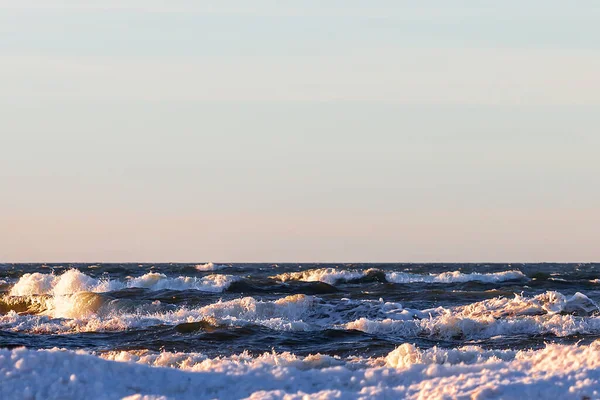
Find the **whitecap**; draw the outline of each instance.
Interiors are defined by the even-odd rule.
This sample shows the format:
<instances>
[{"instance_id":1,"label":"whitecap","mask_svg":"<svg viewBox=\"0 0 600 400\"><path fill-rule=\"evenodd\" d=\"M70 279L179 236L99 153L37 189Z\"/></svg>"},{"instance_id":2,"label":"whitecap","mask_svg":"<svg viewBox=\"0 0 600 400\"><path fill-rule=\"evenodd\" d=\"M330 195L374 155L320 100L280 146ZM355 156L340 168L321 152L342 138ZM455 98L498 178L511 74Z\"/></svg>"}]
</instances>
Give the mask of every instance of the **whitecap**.
<instances>
[{"instance_id":1,"label":"whitecap","mask_svg":"<svg viewBox=\"0 0 600 400\"><path fill-rule=\"evenodd\" d=\"M459 271L450 271L437 274L419 274L403 272L397 272L391 271L384 274L386 281L394 283L461 283L474 281L488 283L492 283L516 280L528 280L527 276L520 271L515 270L490 273L463 273ZM383 272L375 269L359 270L351 270L335 268L321 268L297 272L290 272L272 276L272 278L284 282L296 280L310 282L319 281L333 285L338 283L361 279L373 275L378 272L383 274Z\"/></svg>"},{"instance_id":2,"label":"whitecap","mask_svg":"<svg viewBox=\"0 0 600 400\"><path fill-rule=\"evenodd\" d=\"M177 290L187 290L192 289L210 292L221 292L229 287L234 282L241 278L229 275L214 274L202 277L194 277L182 276L174 278L170 278L161 273L150 272L138 277L133 277L123 281L93 278L76 269L70 269L59 275L52 274L30 273L24 274L14 285L10 291L10 296L26 296L47 294L56 296L73 294L80 292L106 292L128 288L146 288L152 290L162 290L166 289Z\"/></svg>"},{"instance_id":3,"label":"whitecap","mask_svg":"<svg viewBox=\"0 0 600 400\"><path fill-rule=\"evenodd\" d=\"M390 272L386 274L386 278L389 282L398 283L414 283L418 282L429 283L461 283L475 281L489 283L502 282L512 280L522 280L529 279L521 271L515 270L492 273L463 273L459 271L451 271L438 274L416 274L401 272Z\"/></svg>"},{"instance_id":4,"label":"whitecap","mask_svg":"<svg viewBox=\"0 0 600 400\"><path fill-rule=\"evenodd\" d=\"M215 264L211 262L210 262L203 264L199 264L195 266L195 269L199 271L211 271L220 270L228 268L228 266L227 265L219 264Z\"/></svg>"}]
</instances>

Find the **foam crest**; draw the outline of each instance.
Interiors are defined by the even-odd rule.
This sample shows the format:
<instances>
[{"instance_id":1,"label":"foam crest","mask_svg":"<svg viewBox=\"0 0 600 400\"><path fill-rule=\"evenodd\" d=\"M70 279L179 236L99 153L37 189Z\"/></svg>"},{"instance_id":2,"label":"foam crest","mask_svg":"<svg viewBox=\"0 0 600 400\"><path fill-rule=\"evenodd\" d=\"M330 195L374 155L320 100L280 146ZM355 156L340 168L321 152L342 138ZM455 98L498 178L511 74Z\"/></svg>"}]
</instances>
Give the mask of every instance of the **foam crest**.
<instances>
[{"instance_id":1,"label":"foam crest","mask_svg":"<svg viewBox=\"0 0 600 400\"><path fill-rule=\"evenodd\" d=\"M61 297L57 299L50 298L43 315L20 315L13 310L4 315L0 315L0 329L25 332L50 334L55 333L78 332L119 331L134 328L145 328L158 325L175 325L210 320L217 324L223 324L241 326L248 324L262 325L276 330L293 331L309 330L312 326L302 320L314 313L318 303L318 298L299 294L272 301L263 301L248 297L240 298L228 301L221 301L199 308L164 309L169 305L163 305L158 302L139 304L126 299L112 299L106 295L88 292L81 292L74 295Z\"/></svg>"},{"instance_id":2,"label":"foam crest","mask_svg":"<svg viewBox=\"0 0 600 400\"><path fill-rule=\"evenodd\" d=\"M95 292L104 292L121 288L123 285L116 282L112 282L108 280L99 280L88 276L76 269L70 269L60 275L35 273L25 274L19 279L11 289L10 296L17 296L48 295L59 296L88 291Z\"/></svg>"},{"instance_id":3,"label":"foam crest","mask_svg":"<svg viewBox=\"0 0 600 400\"><path fill-rule=\"evenodd\" d=\"M319 269L314 269L305 271L284 273L271 277L274 279L284 282L296 280L300 281L313 282L318 281L333 285L340 281L348 281L362 278L366 275L366 271L359 271L345 270L333 268L323 268Z\"/></svg>"},{"instance_id":4,"label":"foam crest","mask_svg":"<svg viewBox=\"0 0 600 400\"><path fill-rule=\"evenodd\" d=\"M228 265L216 264L209 262L205 264L199 264L195 266L195 269L199 271L213 271L220 270L228 268Z\"/></svg>"},{"instance_id":5,"label":"foam crest","mask_svg":"<svg viewBox=\"0 0 600 400\"><path fill-rule=\"evenodd\" d=\"M122 331L134 328L142 329L165 323L161 318L152 318L149 314L132 313L117 315L113 313L100 312L101 315L92 313L84 308L79 312L77 308L66 306L40 315L23 315L12 311L4 315L0 315L0 329L15 332L25 332L29 334L59 334L93 332L109 332Z\"/></svg>"},{"instance_id":6,"label":"foam crest","mask_svg":"<svg viewBox=\"0 0 600 400\"><path fill-rule=\"evenodd\" d=\"M514 280L528 280L527 276L520 271L514 270L491 273L463 273L459 271L450 271L438 274L418 274L403 272L384 272L376 269L358 270L350 270L334 268L322 268L296 272L292 272L280 274L272 277L271 278L284 282L296 280L310 282L318 281L334 285L337 283L348 282L370 278L373 280L382 280L394 283L461 283L475 281L479 282L490 283L502 282Z\"/></svg>"},{"instance_id":7,"label":"foam crest","mask_svg":"<svg viewBox=\"0 0 600 400\"><path fill-rule=\"evenodd\" d=\"M146 288L152 290L196 290L219 293L226 289L239 278L227 275L210 275L199 278L195 277L185 277L169 278L165 275L151 272L136 278L130 278L125 281L113 281L93 278L75 269L71 269L60 275L35 273L24 275L11 289L9 295L0 299L0 312L5 313L12 312L30 314L40 314L54 318L71 318L81 320L79 324L43 322L36 324L32 318L27 321L17 321L15 316L0 317L0 327L6 319L8 326L22 328L34 324L29 330L46 330L50 333L67 331L71 328L77 331L84 331L120 329L126 329L131 322L118 320L127 317L127 313L142 315L138 318L143 320L145 315L165 309L154 304L124 299L114 299L102 293L128 288ZM136 318L131 316L130 321ZM148 322L142 321L142 325Z\"/></svg>"},{"instance_id":8,"label":"foam crest","mask_svg":"<svg viewBox=\"0 0 600 400\"><path fill-rule=\"evenodd\" d=\"M234 282L239 280L239 278L228 275L215 274L206 276L201 278L195 277L185 277L169 278L164 274L151 272L137 278L133 278L124 284L127 287L132 287L147 288L153 290L162 290L166 289L175 290L189 290L191 289L210 292L221 292L226 289Z\"/></svg>"},{"instance_id":9,"label":"foam crest","mask_svg":"<svg viewBox=\"0 0 600 400\"><path fill-rule=\"evenodd\" d=\"M539 295L529 298L517 294L514 298L499 297L455 308L460 315L470 317L490 317L494 318L513 317L525 315L534 315L564 313L566 314L589 315L599 311L598 305L593 301L583 294L578 292L569 298L558 292L554 291L548 291Z\"/></svg>"},{"instance_id":10,"label":"foam crest","mask_svg":"<svg viewBox=\"0 0 600 400\"><path fill-rule=\"evenodd\" d=\"M273 301L262 301L251 297L247 297L226 301L222 301L197 309L180 309L160 317L164 319L166 323L176 324L184 322L193 322L208 318L214 318L219 322L238 325L242 325L250 323L257 324L280 330L308 330L310 325L302 321L317 304L317 298L301 294L287 297Z\"/></svg>"},{"instance_id":11,"label":"foam crest","mask_svg":"<svg viewBox=\"0 0 600 400\"><path fill-rule=\"evenodd\" d=\"M493 283L514 280L524 280L529 278L520 271L515 270L492 273L463 273L459 271L451 271L438 274L432 274L426 275L401 272L391 272L386 274L386 278L389 282L398 283L416 283L420 282L427 283L461 283L474 281L488 283Z\"/></svg>"},{"instance_id":12,"label":"foam crest","mask_svg":"<svg viewBox=\"0 0 600 400\"><path fill-rule=\"evenodd\" d=\"M29 296L33 295L46 294L50 293L53 289L56 276L50 274L32 273L34 274L27 273L22 276L15 285L11 288L10 293L11 296Z\"/></svg>"},{"instance_id":13,"label":"foam crest","mask_svg":"<svg viewBox=\"0 0 600 400\"><path fill-rule=\"evenodd\" d=\"M412 314L414 319L400 318L374 319L363 317L345 324L344 328L358 330L372 334L393 334L405 337L426 336L448 339L472 339L489 338L497 336L552 334L561 337L584 333L600 333L600 318L588 316L598 312L598 306L585 295L578 293L569 298L557 292L548 292L529 298L518 295L511 299L500 297L449 309L439 308L417 312L405 310L407 316Z\"/></svg>"},{"instance_id":14,"label":"foam crest","mask_svg":"<svg viewBox=\"0 0 600 400\"><path fill-rule=\"evenodd\" d=\"M146 288L152 290L162 290L166 289L177 290L188 290L192 289L210 292L222 292L240 278L229 275L214 274L199 278L183 276L171 278L161 273L149 272L139 277L131 278L125 281L113 281L106 279L96 279L87 275L76 269L70 269L60 275L35 273L23 275L10 290L10 296L22 296L43 295L62 296L82 292L106 292L128 288Z\"/></svg>"}]
</instances>

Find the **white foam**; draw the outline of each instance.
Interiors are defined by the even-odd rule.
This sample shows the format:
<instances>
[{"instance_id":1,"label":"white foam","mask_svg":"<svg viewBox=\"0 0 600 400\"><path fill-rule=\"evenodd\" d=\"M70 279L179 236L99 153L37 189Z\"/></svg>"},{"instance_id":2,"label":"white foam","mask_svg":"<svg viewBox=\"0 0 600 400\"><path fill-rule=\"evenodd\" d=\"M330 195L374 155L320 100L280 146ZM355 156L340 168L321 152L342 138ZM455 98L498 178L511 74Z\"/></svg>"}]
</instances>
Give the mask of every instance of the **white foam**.
<instances>
[{"instance_id":1,"label":"white foam","mask_svg":"<svg viewBox=\"0 0 600 400\"><path fill-rule=\"evenodd\" d=\"M240 279L230 275L214 274L199 278L197 277L185 277L169 278L165 275L160 273L148 273L140 277L131 279L124 284L128 287L132 287L147 288L153 290L161 290L165 289L176 290L187 290L192 289L210 292L221 292L226 289L234 282Z\"/></svg>"},{"instance_id":2,"label":"white foam","mask_svg":"<svg viewBox=\"0 0 600 400\"><path fill-rule=\"evenodd\" d=\"M152 313L161 312L161 308L154 304L115 299L100 294L103 293L128 288L146 288L152 290L188 290L192 289L208 292L222 292L239 278L228 275L214 274L202 277L183 277L169 278L163 274L150 272L142 276L121 281L93 278L75 269L71 269L60 275L35 273L23 275L12 287L8 298L3 300L5 304L15 303L15 299L31 303L33 307L31 311L43 312L43 315L33 316L21 316L10 313L0 317L0 326L14 330L41 331L46 329L47 333L68 331L72 329L80 331L127 329L132 320L142 320L140 324L147 327L158 320L147 316ZM42 320L47 316L54 318L75 318L78 322ZM126 322L119 321L122 317Z\"/></svg>"},{"instance_id":3,"label":"white foam","mask_svg":"<svg viewBox=\"0 0 600 400\"><path fill-rule=\"evenodd\" d=\"M382 333L399 335L403 337L428 336L448 339L456 337L474 339L489 338L497 336L525 334L529 335L550 334L562 337L582 333L600 333L600 317L580 317L569 314L574 312L587 313L598 311L598 305L580 292L569 298L557 292L547 292L531 298L518 295L511 299L500 297L448 309L440 307L435 309L419 311L402 310L405 318L388 318L376 320L364 317L344 324L345 329L353 329L372 334ZM412 314L418 319L410 319Z\"/></svg>"},{"instance_id":4,"label":"white foam","mask_svg":"<svg viewBox=\"0 0 600 400\"><path fill-rule=\"evenodd\" d=\"M418 364L444 364L448 365L467 364L479 364L501 360L506 361L510 361L514 359L518 352L513 350L486 350L478 346L468 346L452 349L447 349L435 347L423 351L412 344L404 343L388 354L385 358L386 365L399 369L402 368L409 368L413 365Z\"/></svg>"},{"instance_id":5,"label":"white foam","mask_svg":"<svg viewBox=\"0 0 600 400\"><path fill-rule=\"evenodd\" d=\"M155 315L165 323L176 324L187 322L194 322L208 318L213 318L220 323L236 325L244 325L249 323L262 325L279 330L308 330L309 326L303 320L315 305L317 301L316 297L299 294L286 297L273 301L262 301L251 297L247 297L226 301L222 301L197 309L181 309L162 315Z\"/></svg>"},{"instance_id":6,"label":"white foam","mask_svg":"<svg viewBox=\"0 0 600 400\"><path fill-rule=\"evenodd\" d=\"M334 268L322 268L320 269L315 269L298 272L282 273L271 278L273 278L284 282L296 280L310 282L320 281L332 285L339 281L345 281L362 278L366 275L366 271L350 270L346 270Z\"/></svg>"},{"instance_id":7,"label":"white foam","mask_svg":"<svg viewBox=\"0 0 600 400\"><path fill-rule=\"evenodd\" d=\"M205 264L199 264L195 266L195 269L199 271L213 271L220 270L228 268L228 265L216 264L211 263L213 262L209 262Z\"/></svg>"},{"instance_id":8,"label":"white foam","mask_svg":"<svg viewBox=\"0 0 600 400\"><path fill-rule=\"evenodd\" d=\"M385 273L386 280L393 283L461 283L475 281L489 283L502 282L512 280L528 280L527 276L520 271L516 270L507 271L492 273L463 273L459 271L451 271L438 274L418 274L402 272L389 272ZM378 270L373 269L363 270L350 270L335 268L322 268L296 272L284 273L271 277L284 282L294 280L311 282L315 281L319 281L333 285L340 282L349 281L366 277L370 273Z\"/></svg>"},{"instance_id":9,"label":"white foam","mask_svg":"<svg viewBox=\"0 0 600 400\"><path fill-rule=\"evenodd\" d=\"M89 332L122 330L160 325L174 325L211 319L220 324L242 326L248 324L257 324L284 331L297 331L314 329L310 325L303 321L316 306L318 299L312 296L294 295L272 301L263 301L248 297L240 298L228 301L221 301L199 308L182 308L165 311L160 310L161 304L155 303L133 306L126 300L109 300L104 296L88 292L81 292L75 295L60 297L59 301L50 298L47 311L42 315L20 315L13 311L0 316L0 329L36 333L46 333ZM66 320L57 318L71 318Z\"/></svg>"},{"instance_id":10,"label":"white foam","mask_svg":"<svg viewBox=\"0 0 600 400\"><path fill-rule=\"evenodd\" d=\"M10 290L10 296L26 296L47 294L55 296L68 295L80 292L105 292L127 288L147 288L153 290L171 289L176 290L186 290L193 289L210 292L221 292L240 278L229 275L214 274L202 277L182 277L170 278L161 273L149 272L139 277L131 278L125 281L113 281L106 279L96 279L85 274L76 269L70 269L59 275L35 273L31 274L24 274Z\"/></svg>"},{"instance_id":11,"label":"white foam","mask_svg":"<svg viewBox=\"0 0 600 400\"><path fill-rule=\"evenodd\" d=\"M371 334L390 334L406 338L425 336L443 339L461 338L466 339L486 339L501 335L529 335L552 334L560 337L577 334L600 333L600 319L597 305L580 292L569 298L557 292L548 292L532 297L516 296L512 298L498 297L462 306L448 308L440 307L422 310L404 308L400 303L366 300L339 299L334 302L328 302L314 296L296 295L270 301L249 297L217 302L197 308L179 307L158 302L135 302L125 299L114 299L102 293L79 292L71 295L32 297L28 299L35 310L45 310L41 315L22 315L12 312L0 316L0 329L38 333L59 333L121 330L159 325L174 325L213 318L218 324L237 326L256 324L277 330L290 331L318 331L326 329L349 329L358 330ZM157 286L152 277L145 284Z\"/></svg>"},{"instance_id":12,"label":"white foam","mask_svg":"<svg viewBox=\"0 0 600 400\"><path fill-rule=\"evenodd\" d=\"M354 360L318 355L300 357L287 353L279 354L269 353L254 357L246 353L227 357L209 358L200 354L131 352L113 352L103 355L104 359L81 352L54 350L33 351L24 349L0 350L0 398L8 400L28 398L60 399L69 398L190 399L202 398L295 399L363 398L378 399L392 398L423 399L461 398L486 399L550 398L563 399L600 398L600 345L596 342L588 346L564 345L549 345L538 351L490 351L475 347L446 350L436 348L423 351L411 345L402 345L382 359Z\"/></svg>"},{"instance_id":13,"label":"white foam","mask_svg":"<svg viewBox=\"0 0 600 400\"><path fill-rule=\"evenodd\" d=\"M501 282L511 280L522 280L528 278L521 271L515 270L507 271L492 273L463 273L459 271L451 271L438 274L430 274L426 275L401 272L391 272L386 274L386 278L389 282L398 283L415 283L419 282L428 283L461 283L475 281L489 283Z\"/></svg>"},{"instance_id":14,"label":"white foam","mask_svg":"<svg viewBox=\"0 0 600 400\"><path fill-rule=\"evenodd\" d=\"M206 372L227 371L233 374L243 374L259 367L272 367L276 366L291 367L301 370L318 369L347 364L346 362L338 357L318 354L305 357L300 357L288 352L280 353L270 352L255 357L246 351L242 353L225 357L211 358L201 353L165 352L160 353L144 350L135 351L113 351L104 353L99 356L104 359L125 362L132 362L157 367L165 367L197 372L202 371ZM364 361L353 361L357 366L366 365Z\"/></svg>"}]
</instances>

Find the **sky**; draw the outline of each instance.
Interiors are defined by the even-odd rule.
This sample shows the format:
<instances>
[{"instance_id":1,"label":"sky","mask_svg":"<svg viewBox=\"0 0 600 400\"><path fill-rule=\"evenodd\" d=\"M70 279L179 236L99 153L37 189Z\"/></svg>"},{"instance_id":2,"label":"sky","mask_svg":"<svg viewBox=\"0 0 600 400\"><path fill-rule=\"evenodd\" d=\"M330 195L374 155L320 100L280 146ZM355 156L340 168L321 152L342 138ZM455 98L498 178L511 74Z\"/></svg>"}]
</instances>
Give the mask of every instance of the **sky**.
<instances>
[{"instance_id":1,"label":"sky","mask_svg":"<svg viewBox=\"0 0 600 400\"><path fill-rule=\"evenodd\" d=\"M600 261L600 4L596 1L472 1L336 0L276 1L106 0L102 1L0 0L0 262L477 262Z\"/></svg>"}]
</instances>

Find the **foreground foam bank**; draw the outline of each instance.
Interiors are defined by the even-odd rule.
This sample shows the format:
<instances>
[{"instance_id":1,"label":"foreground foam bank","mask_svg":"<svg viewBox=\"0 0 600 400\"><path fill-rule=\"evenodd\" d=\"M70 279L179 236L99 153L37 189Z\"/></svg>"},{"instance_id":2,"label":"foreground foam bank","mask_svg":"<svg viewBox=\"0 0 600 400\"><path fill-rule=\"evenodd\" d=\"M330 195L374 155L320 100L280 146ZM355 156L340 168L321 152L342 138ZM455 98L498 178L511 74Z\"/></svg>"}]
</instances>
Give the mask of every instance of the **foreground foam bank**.
<instances>
[{"instance_id":1,"label":"foreground foam bank","mask_svg":"<svg viewBox=\"0 0 600 400\"><path fill-rule=\"evenodd\" d=\"M423 351L409 344L401 345L385 357L369 359L344 359L318 355L298 357L288 353L266 353L255 358L246 353L222 358L209 358L199 354L181 353L111 352L98 355L62 350L30 350L24 349L0 350L0 399L113 399L117 398L140 399L197 399L201 398L302 399L354 398L375 399L397 398L420 399L463 398L486 399L490 398L517 399L521 398L600 399L600 340L587 346L567 345L551 345L536 351L486 350L473 346L449 350L434 348Z\"/></svg>"}]
</instances>

